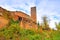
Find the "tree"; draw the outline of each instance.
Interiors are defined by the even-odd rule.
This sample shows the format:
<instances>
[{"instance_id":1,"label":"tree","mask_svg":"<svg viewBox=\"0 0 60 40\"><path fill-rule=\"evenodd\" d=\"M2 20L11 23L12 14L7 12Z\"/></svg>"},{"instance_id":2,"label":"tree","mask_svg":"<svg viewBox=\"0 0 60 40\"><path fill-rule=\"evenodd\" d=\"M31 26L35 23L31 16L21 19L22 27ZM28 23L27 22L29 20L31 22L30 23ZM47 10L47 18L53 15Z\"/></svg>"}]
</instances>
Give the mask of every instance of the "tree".
<instances>
[{"instance_id":1,"label":"tree","mask_svg":"<svg viewBox=\"0 0 60 40\"><path fill-rule=\"evenodd\" d=\"M44 24L43 28L46 30L49 30L50 29L49 26L48 21L46 16L44 16L43 19L43 26Z\"/></svg>"},{"instance_id":2,"label":"tree","mask_svg":"<svg viewBox=\"0 0 60 40\"><path fill-rule=\"evenodd\" d=\"M56 22L55 24L57 29L60 30L60 22L57 24Z\"/></svg>"},{"instance_id":3,"label":"tree","mask_svg":"<svg viewBox=\"0 0 60 40\"><path fill-rule=\"evenodd\" d=\"M37 22L38 26L39 29L40 25L39 21L38 20L38 24Z\"/></svg>"}]
</instances>

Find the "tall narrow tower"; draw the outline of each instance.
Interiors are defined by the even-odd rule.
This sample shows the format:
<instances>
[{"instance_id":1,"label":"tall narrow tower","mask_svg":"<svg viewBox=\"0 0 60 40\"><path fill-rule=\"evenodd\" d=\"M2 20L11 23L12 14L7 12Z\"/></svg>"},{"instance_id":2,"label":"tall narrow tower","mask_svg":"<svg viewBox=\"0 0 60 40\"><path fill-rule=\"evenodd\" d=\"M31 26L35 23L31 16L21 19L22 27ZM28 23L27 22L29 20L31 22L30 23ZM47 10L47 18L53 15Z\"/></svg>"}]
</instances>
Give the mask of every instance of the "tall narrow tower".
<instances>
[{"instance_id":1,"label":"tall narrow tower","mask_svg":"<svg viewBox=\"0 0 60 40\"><path fill-rule=\"evenodd\" d=\"M36 7L31 7L31 17L35 23L37 21L36 16Z\"/></svg>"}]
</instances>

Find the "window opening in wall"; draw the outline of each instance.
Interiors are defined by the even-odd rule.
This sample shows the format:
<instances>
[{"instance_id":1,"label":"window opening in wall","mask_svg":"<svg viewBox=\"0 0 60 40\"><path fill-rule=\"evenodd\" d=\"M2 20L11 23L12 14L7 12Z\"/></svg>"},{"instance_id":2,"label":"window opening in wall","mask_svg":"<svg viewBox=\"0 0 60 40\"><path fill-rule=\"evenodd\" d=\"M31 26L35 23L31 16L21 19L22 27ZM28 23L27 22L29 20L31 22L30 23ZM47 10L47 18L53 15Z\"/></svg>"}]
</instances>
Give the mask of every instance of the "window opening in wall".
<instances>
[{"instance_id":1,"label":"window opening in wall","mask_svg":"<svg viewBox=\"0 0 60 40\"><path fill-rule=\"evenodd\" d=\"M18 20L21 21L22 19L22 17L18 17Z\"/></svg>"}]
</instances>

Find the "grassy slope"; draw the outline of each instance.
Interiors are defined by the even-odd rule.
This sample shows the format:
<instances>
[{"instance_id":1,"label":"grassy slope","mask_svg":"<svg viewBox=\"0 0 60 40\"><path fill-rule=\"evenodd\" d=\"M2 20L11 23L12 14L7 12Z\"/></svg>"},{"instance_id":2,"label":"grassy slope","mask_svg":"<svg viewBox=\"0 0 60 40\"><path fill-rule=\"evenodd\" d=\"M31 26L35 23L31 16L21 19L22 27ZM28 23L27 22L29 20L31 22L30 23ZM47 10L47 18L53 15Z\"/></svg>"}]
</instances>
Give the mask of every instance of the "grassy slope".
<instances>
[{"instance_id":1,"label":"grassy slope","mask_svg":"<svg viewBox=\"0 0 60 40\"><path fill-rule=\"evenodd\" d=\"M19 26L19 25L18 21L15 21L11 20L11 21L8 27L7 27L0 29L0 40L60 40L60 32L58 31L53 31L47 32L49 31L43 31L41 34L39 31L37 32L33 30L21 29Z\"/></svg>"}]
</instances>

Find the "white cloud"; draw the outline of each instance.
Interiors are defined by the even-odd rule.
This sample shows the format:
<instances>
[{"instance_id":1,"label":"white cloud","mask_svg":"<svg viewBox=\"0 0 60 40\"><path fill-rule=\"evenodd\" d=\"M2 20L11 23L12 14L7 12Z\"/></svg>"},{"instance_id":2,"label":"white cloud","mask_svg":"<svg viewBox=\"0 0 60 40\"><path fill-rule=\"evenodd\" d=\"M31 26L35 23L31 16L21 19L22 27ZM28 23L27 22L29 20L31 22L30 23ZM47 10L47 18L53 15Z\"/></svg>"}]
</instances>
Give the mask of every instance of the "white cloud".
<instances>
[{"instance_id":1,"label":"white cloud","mask_svg":"<svg viewBox=\"0 0 60 40\"><path fill-rule=\"evenodd\" d=\"M12 6L4 5L0 5L2 7L6 9L6 10L15 11L17 10L11 7Z\"/></svg>"}]
</instances>

